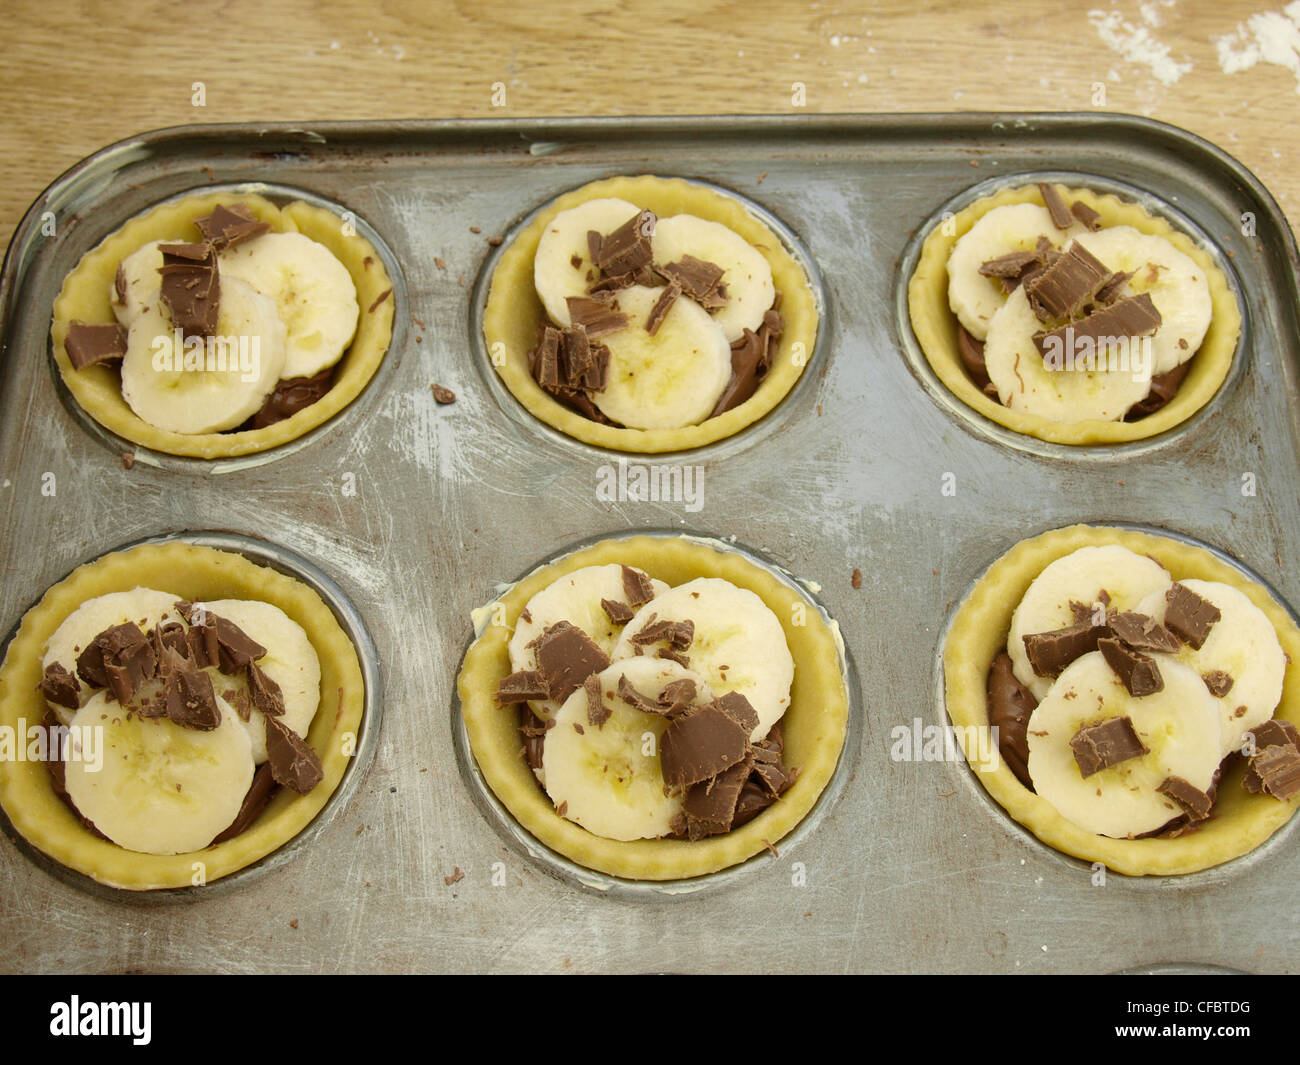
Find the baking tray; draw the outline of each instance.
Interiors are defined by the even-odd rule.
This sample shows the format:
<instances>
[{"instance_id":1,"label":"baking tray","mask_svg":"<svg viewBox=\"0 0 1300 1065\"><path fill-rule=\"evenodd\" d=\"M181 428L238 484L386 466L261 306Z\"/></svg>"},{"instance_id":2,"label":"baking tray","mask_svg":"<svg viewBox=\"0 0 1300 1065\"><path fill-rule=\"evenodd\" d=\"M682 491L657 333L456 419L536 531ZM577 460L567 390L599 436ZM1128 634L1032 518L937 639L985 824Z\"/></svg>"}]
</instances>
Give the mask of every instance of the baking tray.
<instances>
[{"instance_id":1,"label":"baking tray","mask_svg":"<svg viewBox=\"0 0 1300 1065\"><path fill-rule=\"evenodd\" d=\"M73 565L129 540L199 527L254 534L308 559L335 581L374 634L386 708L372 761L333 820L290 859L239 888L166 907L91 895L52 877L9 843L0 847L0 922L7 968L19 971L1117 971L1151 966L1285 972L1300 967L1300 934L1290 916L1300 843L1289 829L1252 857L1184 880L1094 882L1090 869L1042 846L985 799L962 762L891 762L891 729L945 721L933 684L943 631L956 604L989 562L1022 537L1080 520L1156 525L1227 551L1292 603L1300 602L1296 376L1300 333L1296 247L1276 204L1250 173L1212 145L1151 120L1115 115L977 114L452 122L194 127L147 134L104 150L63 176L35 202L11 244L0 284L0 538L5 550L0 623L6 625ZM482 813L455 756L454 681L475 610L511 581L575 542L652 528L738 540L804 581L840 627L864 692L843 789L812 832L715 890L678 899L604 897L558 877L511 845ZM604 175L645 172L711 181L748 196L787 225L817 263L824 286L823 338L799 389L753 431L678 459L704 467L704 504L598 500L599 469L617 457L555 436L511 407L495 388L473 323L494 238L558 193ZM389 247L405 280L396 310L404 327L381 379L305 447L237 468L165 461L124 470L117 449L68 411L49 354L50 305L67 270L107 232L156 201L192 188L255 180L304 191L355 212ZM1142 446L1063 454L1007 439L937 397L917 363L900 296L905 266L927 221L979 181L1060 171L1084 172L1157 197L1224 251L1247 320L1237 368L1207 417ZM457 391L456 404L438 408L428 389L434 380ZM1242 473L1255 474L1257 496L1241 495ZM57 495L41 495L44 472L56 473ZM44 212L56 219L56 238L40 235Z\"/></svg>"}]
</instances>

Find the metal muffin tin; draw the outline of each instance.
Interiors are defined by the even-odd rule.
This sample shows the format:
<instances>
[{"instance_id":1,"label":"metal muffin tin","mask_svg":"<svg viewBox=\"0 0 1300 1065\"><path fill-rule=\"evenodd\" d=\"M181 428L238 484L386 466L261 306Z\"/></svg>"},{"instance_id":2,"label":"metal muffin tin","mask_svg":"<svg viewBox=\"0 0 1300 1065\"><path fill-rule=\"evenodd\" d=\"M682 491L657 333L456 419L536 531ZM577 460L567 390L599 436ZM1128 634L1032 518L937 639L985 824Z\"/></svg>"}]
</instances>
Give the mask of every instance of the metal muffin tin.
<instances>
[{"instance_id":1,"label":"metal muffin tin","mask_svg":"<svg viewBox=\"0 0 1300 1065\"><path fill-rule=\"evenodd\" d=\"M0 280L0 497L6 555L0 621L7 624L75 564L132 539L211 525L260 536L329 572L375 636L386 713L372 762L330 824L278 868L182 907L94 897L51 877L12 846L0 847L0 902L9 968L21 971L904 971L1111 972L1164 963L1280 972L1300 967L1300 934L1289 914L1300 861L1292 831L1216 877L1093 886L1088 870L1046 849L977 797L964 764L891 761L891 729L942 723L933 675L947 619L976 576L1018 539L1077 521L1147 524L1227 551L1292 603L1300 602L1300 499L1296 492L1300 318L1296 245L1274 200L1239 163L1194 136L1147 120L1113 115L978 114L329 124L311 128L193 127L144 135L95 155L50 186L18 229ZM784 570L814 582L860 673L865 717L841 764L845 786L804 838L708 891L675 901L598 896L556 876L498 835L457 766L454 682L476 607L563 545L632 531L684 530L743 543ZM533 430L485 380L472 325L477 282L496 237L558 194L600 177L646 172L709 181L742 194L779 219L817 264L825 293L819 350L799 386L765 421L711 450L628 461L704 467L703 506L597 498L599 470L619 457ZM400 266L407 294L396 306L407 330L362 398L300 449L212 478L139 462L131 471L61 403L49 352L50 303L79 256L129 217L181 191L256 179L308 192L364 217ZM933 394L908 351L914 341L899 296L912 243L935 214L981 181L1088 173L1148 194L1204 235L1227 258L1247 320L1235 370L1207 414L1143 446L1056 452L991 434ZM456 390L456 404L437 407L431 382ZM1257 496L1242 496L1243 472L1255 475ZM41 495L42 474L53 472L57 495ZM59 235L40 235L47 210Z\"/></svg>"}]
</instances>

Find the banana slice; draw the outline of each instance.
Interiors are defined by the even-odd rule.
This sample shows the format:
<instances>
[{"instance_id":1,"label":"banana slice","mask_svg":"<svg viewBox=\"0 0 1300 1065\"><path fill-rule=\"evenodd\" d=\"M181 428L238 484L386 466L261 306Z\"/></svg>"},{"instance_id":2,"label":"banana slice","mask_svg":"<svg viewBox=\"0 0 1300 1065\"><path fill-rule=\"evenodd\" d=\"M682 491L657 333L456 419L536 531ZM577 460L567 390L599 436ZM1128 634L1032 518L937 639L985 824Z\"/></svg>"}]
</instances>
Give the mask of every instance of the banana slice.
<instances>
[{"instance_id":1,"label":"banana slice","mask_svg":"<svg viewBox=\"0 0 1300 1065\"><path fill-rule=\"evenodd\" d=\"M601 605L602 598L626 605L627 598L622 579L622 566L617 564L580 568L560 578L530 599L522 612L508 646L512 671L536 669L536 653L528 645L548 627L562 621L567 621L583 630L610 658L624 626L613 623ZM554 700L529 703L535 713L546 720L556 715L561 706ZM668 584L651 578L651 584L656 596L668 590Z\"/></svg>"},{"instance_id":2,"label":"banana slice","mask_svg":"<svg viewBox=\"0 0 1300 1065\"><path fill-rule=\"evenodd\" d=\"M186 347L197 344L197 337L178 349L172 326L155 292L129 328L127 350L121 369L123 398L141 419L160 429L187 434L216 432L237 427L257 411L280 378L285 364L285 327L273 302L240 280L222 277L217 335L202 348L191 352Z\"/></svg>"},{"instance_id":3,"label":"banana slice","mask_svg":"<svg viewBox=\"0 0 1300 1065\"><path fill-rule=\"evenodd\" d=\"M1066 819L1088 831L1119 839L1154 831L1184 811L1157 789L1168 776L1179 776L1201 790L1208 790L1221 758L1219 713L1198 673L1180 663L1161 657L1160 667L1165 687L1159 692L1138 698L1130 696L1100 652L1091 652L1069 665L1031 715L1027 732L1029 754L1028 767L1035 791ZM1069 742L1081 727L1126 715L1149 752L1083 778Z\"/></svg>"},{"instance_id":4,"label":"banana slice","mask_svg":"<svg viewBox=\"0 0 1300 1065\"><path fill-rule=\"evenodd\" d=\"M746 328L757 332L762 323L765 312L773 306L775 291L770 264L758 249L725 225L687 214L658 219L652 239L653 262L657 264L674 263L689 255L712 263L723 270L721 284L726 287L727 302L712 316L722 328L730 344L740 340Z\"/></svg>"},{"instance_id":5,"label":"banana slice","mask_svg":"<svg viewBox=\"0 0 1300 1065\"><path fill-rule=\"evenodd\" d=\"M129 850L159 855L185 853L202 849L234 821L253 779L254 767L248 736L231 707L218 696L221 724L208 733L184 728L165 718L143 718L128 714L102 690L81 708L72 720L71 749L65 765L65 787L77 810L113 842ZM93 743L103 758L99 766L87 741L86 730L93 730Z\"/></svg>"},{"instance_id":6,"label":"banana slice","mask_svg":"<svg viewBox=\"0 0 1300 1065\"><path fill-rule=\"evenodd\" d=\"M1121 290L1122 295L1149 294L1163 321L1151 338L1154 376L1166 373L1192 357L1200 346L1211 321L1212 301L1207 278L1198 264L1163 237L1143 233L1130 226L1115 226L1094 232L1084 232L1077 237L1079 243L1112 271L1134 273Z\"/></svg>"},{"instance_id":7,"label":"banana slice","mask_svg":"<svg viewBox=\"0 0 1300 1065\"><path fill-rule=\"evenodd\" d=\"M1023 287L1015 290L992 319L983 351L987 372L1004 406L1060 422L1074 422L1086 419L1118 420L1150 391L1151 364L1126 359L1127 352L1116 350L1116 369L1048 369L1032 338L1045 328L1031 309ZM1100 367L1110 365L1108 355L1101 350L1096 364Z\"/></svg>"},{"instance_id":8,"label":"banana slice","mask_svg":"<svg viewBox=\"0 0 1300 1065\"><path fill-rule=\"evenodd\" d=\"M668 429L697 424L709 416L732 376L731 347L720 324L697 304L686 298L676 298L653 337L645 328L651 309L665 289L632 286L617 293L616 308L630 316L629 326L601 339L611 352L606 390L592 394L593 402L607 418L636 429Z\"/></svg>"},{"instance_id":9,"label":"banana slice","mask_svg":"<svg viewBox=\"0 0 1300 1065\"><path fill-rule=\"evenodd\" d=\"M1037 204L1023 203L997 207L980 218L955 244L948 260L949 290L949 305L965 329L977 340L986 340L992 319L1008 299L1000 282L979 274L979 268L986 262L1008 254L1035 250L1039 237L1045 237L1058 250L1071 238L1086 233L1086 228L1077 223L1066 230L1057 229L1046 208Z\"/></svg>"},{"instance_id":10,"label":"banana slice","mask_svg":"<svg viewBox=\"0 0 1300 1065\"><path fill-rule=\"evenodd\" d=\"M632 638L652 622L665 620L694 622L694 639L684 653L692 669L704 677L717 695L738 691L750 701L760 720L751 734L751 742L761 741L788 708L795 667L780 622L758 595L718 578L698 578L668 590L641 608L623 630L612 656L615 666L630 659L637 654ZM656 645L644 646L644 654L654 656Z\"/></svg>"},{"instance_id":11,"label":"banana slice","mask_svg":"<svg viewBox=\"0 0 1300 1065\"><path fill-rule=\"evenodd\" d=\"M119 323L129 328L135 320L156 297L160 284L160 270L163 264L163 256L159 249L161 245L178 243L173 240L155 240L145 244L121 261L118 273L109 286L109 297L113 312ZM122 277L124 290L120 304L117 277Z\"/></svg>"},{"instance_id":12,"label":"banana slice","mask_svg":"<svg viewBox=\"0 0 1300 1065\"><path fill-rule=\"evenodd\" d=\"M598 675L604 704L611 714L602 726L591 726L588 717L588 698L584 688L577 689L557 712L555 726L547 732L543 748L543 775L548 796L564 816L597 835L621 841L668 835L672 818L681 811L683 795L668 790L663 779L658 744L669 719L634 709L615 694L622 676L639 692L653 699L671 681L689 677L698 686L694 706L713 700L714 694L700 675L669 660L642 657L615 662Z\"/></svg>"},{"instance_id":13,"label":"banana slice","mask_svg":"<svg viewBox=\"0 0 1300 1065\"><path fill-rule=\"evenodd\" d=\"M1007 641L1007 648L1016 678L1041 701L1052 686L1054 679L1041 677L1034 673L1024 647L1023 636L1062 629L1076 622L1070 603L1080 603L1097 610L1103 589L1109 597L1108 610L1131 611L1149 594L1163 592L1173 583L1169 574L1158 562L1117 545L1084 547L1049 564L1030 585L1013 615Z\"/></svg>"},{"instance_id":14,"label":"banana slice","mask_svg":"<svg viewBox=\"0 0 1300 1065\"><path fill-rule=\"evenodd\" d=\"M219 261L223 298L228 277L243 281L273 301L287 330L285 360L280 376L285 378L310 377L335 364L350 345L358 324L359 310L355 284L346 267L325 246L300 233L269 233L221 251Z\"/></svg>"},{"instance_id":15,"label":"banana slice","mask_svg":"<svg viewBox=\"0 0 1300 1065\"><path fill-rule=\"evenodd\" d=\"M265 602L233 599L194 604L233 623L268 651L256 664L281 688L285 707L281 722L301 736L305 736L318 709L320 696L320 664L316 651L303 629L276 606ZM267 760L264 714L250 707L250 719L242 723L249 735L254 762L259 765ZM207 669L217 694L223 696L229 691L247 692L247 679L243 673L235 676L220 673L215 666Z\"/></svg>"},{"instance_id":16,"label":"banana slice","mask_svg":"<svg viewBox=\"0 0 1300 1065\"><path fill-rule=\"evenodd\" d=\"M537 293L552 321L564 329L571 324L566 298L586 296L589 285L596 279L595 268L591 260L587 235L590 230L606 235L640 213L640 208L628 201L616 198L602 198L589 201L556 215L540 238L534 260L534 282Z\"/></svg>"},{"instance_id":17,"label":"banana slice","mask_svg":"<svg viewBox=\"0 0 1300 1065\"><path fill-rule=\"evenodd\" d=\"M147 631L163 620L182 620L174 608L179 597L173 594L144 587L138 587L128 591L109 593L86 601L66 618L49 638L42 660L42 670L57 662L69 673L76 674L78 656L104 630L130 621ZM48 702L50 708L64 725L70 724L76 711ZM85 706L95 690L79 679L81 704Z\"/></svg>"},{"instance_id":18,"label":"banana slice","mask_svg":"<svg viewBox=\"0 0 1300 1065\"><path fill-rule=\"evenodd\" d=\"M1190 579L1179 582L1220 609L1221 619L1213 625L1200 650L1184 644L1175 656L1158 655L1160 670L1166 669L1166 661L1174 659L1187 665L1200 677L1220 670L1232 678L1232 685L1224 695L1213 700L1221 716L1222 733L1221 757L1240 749L1245 733L1272 717L1281 698L1287 660L1269 618L1238 589L1219 582ZM1167 606L1164 591L1156 591L1141 599L1134 609L1163 622Z\"/></svg>"}]
</instances>

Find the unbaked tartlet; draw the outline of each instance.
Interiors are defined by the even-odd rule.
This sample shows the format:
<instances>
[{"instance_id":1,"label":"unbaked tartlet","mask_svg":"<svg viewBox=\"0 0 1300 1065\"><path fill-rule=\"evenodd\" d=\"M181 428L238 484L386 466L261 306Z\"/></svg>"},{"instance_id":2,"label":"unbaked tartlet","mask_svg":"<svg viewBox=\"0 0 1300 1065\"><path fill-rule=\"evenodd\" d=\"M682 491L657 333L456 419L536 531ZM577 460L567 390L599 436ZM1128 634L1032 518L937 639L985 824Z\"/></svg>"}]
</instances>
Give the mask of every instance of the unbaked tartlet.
<instances>
[{"instance_id":1,"label":"unbaked tartlet","mask_svg":"<svg viewBox=\"0 0 1300 1065\"><path fill-rule=\"evenodd\" d=\"M495 263L483 313L483 336L492 366L521 406L544 423L584 443L628 452L659 453L694 448L728 438L771 412L792 389L815 352L819 310L809 276L773 229L735 197L710 186L680 179L640 176L608 178L566 193L543 208L511 241Z\"/></svg>"},{"instance_id":2,"label":"unbaked tartlet","mask_svg":"<svg viewBox=\"0 0 1300 1065\"><path fill-rule=\"evenodd\" d=\"M957 611L943 650L946 709L979 781L998 804L1043 842L1064 853L1127 875L1180 875L1216 866L1253 851L1290 819L1300 793L1300 681L1292 664L1300 653L1300 632L1290 614L1265 588L1203 547L1133 529L1076 525L1023 540L989 567ZM990 739L990 724L996 726L1000 745Z\"/></svg>"},{"instance_id":3,"label":"unbaked tartlet","mask_svg":"<svg viewBox=\"0 0 1300 1065\"><path fill-rule=\"evenodd\" d=\"M480 613L481 631L467 652L458 681L461 713L473 757L485 782L520 827L552 851L585 868L630 881L671 881L703 876L738 864L778 843L808 816L834 774L847 733L848 697L838 630L799 593L737 552L685 537L636 536L597 542L527 575ZM743 614L738 628L728 611Z\"/></svg>"},{"instance_id":4,"label":"unbaked tartlet","mask_svg":"<svg viewBox=\"0 0 1300 1065\"><path fill-rule=\"evenodd\" d=\"M333 417L357 398L378 369L393 339L394 285L375 247L333 211L298 200L281 206L255 193L212 191L174 198L130 220L86 254L65 280L53 310L52 349L61 377L74 399L95 422L128 442L171 455L215 459L253 454L293 441ZM172 276L170 298L157 298L164 273ZM245 344L239 371L234 370L239 337ZM249 339L258 340L257 358L248 356ZM185 401L176 382L183 381L191 400ZM216 334L224 341L220 347L207 343ZM202 373L192 357L205 359Z\"/></svg>"},{"instance_id":5,"label":"unbaked tartlet","mask_svg":"<svg viewBox=\"0 0 1300 1065\"><path fill-rule=\"evenodd\" d=\"M180 541L141 544L85 563L55 585L25 614L0 667L0 724L9 736L46 735L43 757L0 761L0 804L17 833L55 863L104 885L135 891L182 888L211 883L256 863L292 840L319 814L339 786L356 747L366 702L358 651L320 596L304 583L233 552Z\"/></svg>"},{"instance_id":6,"label":"unbaked tartlet","mask_svg":"<svg viewBox=\"0 0 1300 1065\"><path fill-rule=\"evenodd\" d=\"M1240 337L1241 313L1226 276L1208 252L1170 222L1112 194L1044 182L1004 189L944 218L925 238L907 293L912 330L928 364L949 391L976 412L1009 429L1048 442L1077 445L1105 445L1149 438L1181 424L1211 401L1228 376Z\"/></svg>"}]
</instances>

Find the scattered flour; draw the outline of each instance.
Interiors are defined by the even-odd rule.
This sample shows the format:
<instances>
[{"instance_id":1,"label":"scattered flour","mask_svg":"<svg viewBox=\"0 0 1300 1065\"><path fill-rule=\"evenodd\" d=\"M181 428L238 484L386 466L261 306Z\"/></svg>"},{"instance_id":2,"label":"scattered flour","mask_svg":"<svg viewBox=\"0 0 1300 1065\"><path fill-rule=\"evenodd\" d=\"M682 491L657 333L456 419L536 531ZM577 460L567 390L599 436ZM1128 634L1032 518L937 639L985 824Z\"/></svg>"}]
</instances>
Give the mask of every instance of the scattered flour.
<instances>
[{"instance_id":1,"label":"scattered flour","mask_svg":"<svg viewBox=\"0 0 1300 1065\"><path fill-rule=\"evenodd\" d=\"M1288 69L1296 78L1296 92L1300 94L1300 0L1294 0L1280 12L1269 11L1252 15L1245 23L1239 23L1235 32L1213 39L1219 63L1224 73L1231 74L1250 69L1261 61Z\"/></svg>"},{"instance_id":2,"label":"scattered flour","mask_svg":"<svg viewBox=\"0 0 1300 1065\"><path fill-rule=\"evenodd\" d=\"M1172 85L1192 69L1192 62L1177 62L1170 54L1170 48L1153 37L1149 28L1158 25L1161 18L1156 3L1142 4L1142 19L1148 25L1136 25L1125 20L1121 12L1093 9L1088 12L1088 19L1106 45L1132 63L1146 65L1163 85Z\"/></svg>"}]
</instances>

